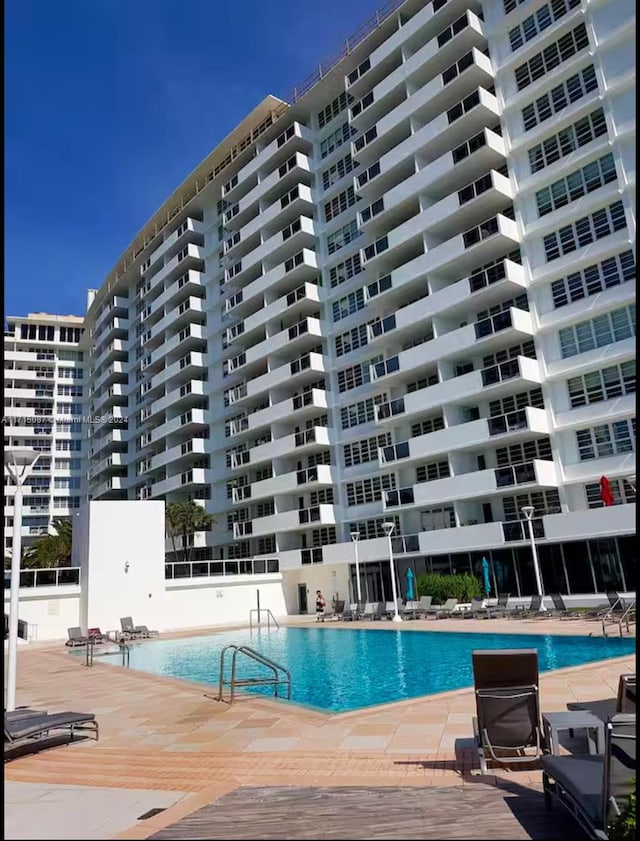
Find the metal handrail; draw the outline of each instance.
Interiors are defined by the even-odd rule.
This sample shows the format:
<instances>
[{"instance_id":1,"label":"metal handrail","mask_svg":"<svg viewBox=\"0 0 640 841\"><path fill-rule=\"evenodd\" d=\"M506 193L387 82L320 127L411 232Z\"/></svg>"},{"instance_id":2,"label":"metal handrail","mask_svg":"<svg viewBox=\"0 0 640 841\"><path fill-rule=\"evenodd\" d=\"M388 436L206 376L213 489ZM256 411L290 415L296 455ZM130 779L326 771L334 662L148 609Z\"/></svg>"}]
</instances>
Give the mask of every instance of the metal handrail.
<instances>
[{"instance_id":1,"label":"metal handrail","mask_svg":"<svg viewBox=\"0 0 640 841\"><path fill-rule=\"evenodd\" d=\"M225 684L230 687L230 693L229 704L232 704L235 698L235 690L237 686L249 686L270 685L274 687L274 697L280 697L279 689L282 684L286 685L287 692L286 697L289 701L291 697L291 678L289 670L247 646L238 646L233 643L224 647L220 656L220 667L219 690L216 700L223 701ZM272 673L273 677L236 679L236 663L237 657L240 653L269 668ZM233 650L230 681L225 681L224 677L225 655L228 650ZM279 677L280 672L285 673L283 678Z\"/></svg>"},{"instance_id":2,"label":"metal handrail","mask_svg":"<svg viewBox=\"0 0 640 841\"><path fill-rule=\"evenodd\" d=\"M258 614L258 627L260 627L260 617L262 613L267 613L267 629L270 630L270 624L272 620L274 624L278 630L280 626L274 615L272 613L270 609L261 608L255 608L250 610L249 620L250 626L250 630L253 631L253 614L256 613Z\"/></svg>"},{"instance_id":3,"label":"metal handrail","mask_svg":"<svg viewBox=\"0 0 640 841\"><path fill-rule=\"evenodd\" d=\"M130 645L122 639L114 639L110 641L118 647L122 657L122 667L129 667L130 663ZM92 667L94 659L95 639L91 637L89 637L85 646L85 666ZM105 654L106 655L116 652L106 651Z\"/></svg>"},{"instance_id":4,"label":"metal handrail","mask_svg":"<svg viewBox=\"0 0 640 841\"><path fill-rule=\"evenodd\" d=\"M623 624L625 625L628 633L630 623L635 621L635 613L636 603L635 599L627 604L624 598L619 597L613 605L606 611L602 617L602 626L603 636L607 636L606 628L607 624L613 624L618 626L620 636L623 637Z\"/></svg>"}]
</instances>

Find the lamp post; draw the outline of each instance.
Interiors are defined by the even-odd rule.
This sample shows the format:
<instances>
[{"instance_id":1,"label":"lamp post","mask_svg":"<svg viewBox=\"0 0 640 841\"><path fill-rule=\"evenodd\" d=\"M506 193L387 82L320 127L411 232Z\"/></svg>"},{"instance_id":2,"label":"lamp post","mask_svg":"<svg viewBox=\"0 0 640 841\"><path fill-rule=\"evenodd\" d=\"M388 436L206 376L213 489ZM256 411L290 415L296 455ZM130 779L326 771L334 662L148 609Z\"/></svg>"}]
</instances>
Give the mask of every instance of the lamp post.
<instances>
[{"instance_id":1,"label":"lamp post","mask_svg":"<svg viewBox=\"0 0 640 841\"><path fill-rule=\"evenodd\" d=\"M353 531L349 533L354 545L355 565L357 594L357 601L359 605L362 601L361 590L361 586L359 569L359 565L358 542L360 535L359 531Z\"/></svg>"},{"instance_id":2,"label":"lamp post","mask_svg":"<svg viewBox=\"0 0 640 841\"><path fill-rule=\"evenodd\" d=\"M39 456L38 452L32 449L18 447L5 450L4 459L5 467L15 483L12 550L9 615L6 696L5 704L8 711L15 710L16 696L18 621L21 556L22 501L24 485L32 471L34 465Z\"/></svg>"},{"instance_id":3,"label":"lamp post","mask_svg":"<svg viewBox=\"0 0 640 841\"><path fill-rule=\"evenodd\" d=\"M544 604L544 594L540 569L532 522L535 508L532 506L523 506L521 510L528 522L528 528L531 545L535 578L538 594L541 598L539 612L546 612L547 609Z\"/></svg>"},{"instance_id":4,"label":"lamp post","mask_svg":"<svg viewBox=\"0 0 640 841\"><path fill-rule=\"evenodd\" d=\"M397 601L398 601L396 585L395 568L393 553L391 536L394 528L394 523L390 522L383 522L382 527L387 537L388 541L390 565L392 592L394 604L394 614L391 621L398 622L403 621L398 611Z\"/></svg>"}]
</instances>

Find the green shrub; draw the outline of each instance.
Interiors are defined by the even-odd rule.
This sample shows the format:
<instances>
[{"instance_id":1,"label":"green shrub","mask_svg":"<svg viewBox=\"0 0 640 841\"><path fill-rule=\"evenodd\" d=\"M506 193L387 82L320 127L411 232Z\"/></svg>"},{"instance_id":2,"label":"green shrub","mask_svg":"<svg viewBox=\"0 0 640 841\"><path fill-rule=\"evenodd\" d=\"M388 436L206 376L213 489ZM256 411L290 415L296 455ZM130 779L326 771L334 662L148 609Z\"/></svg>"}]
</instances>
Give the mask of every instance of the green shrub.
<instances>
[{"instance_id":1,"label":"green shrub","mask_svg":"<svg viewBox=\"0 0 640 841\"><path fill-rule=\"evenodd\" d=\"M435 574L427 574L418 576L416 581L418 597L431 595L434 604L442 604L449 598L455 598L460 602L469 602L475 597L480 597L483 593L482 583L477 577L470 574L447 575Z\"/></svg>"},{"instance_id":2,"label":"green shrub","mask_svg":"<svg viewBox=\"0 0 640 841\"><path fill-rule=\"evenodd\" d=\"M633 792L629 797L627 807L614 820L610 825L608 835L610 841L632 841L636 836L636 796ZM633 780L633 785L635 789L635 780Z\"/></svg>"}]
</instances>

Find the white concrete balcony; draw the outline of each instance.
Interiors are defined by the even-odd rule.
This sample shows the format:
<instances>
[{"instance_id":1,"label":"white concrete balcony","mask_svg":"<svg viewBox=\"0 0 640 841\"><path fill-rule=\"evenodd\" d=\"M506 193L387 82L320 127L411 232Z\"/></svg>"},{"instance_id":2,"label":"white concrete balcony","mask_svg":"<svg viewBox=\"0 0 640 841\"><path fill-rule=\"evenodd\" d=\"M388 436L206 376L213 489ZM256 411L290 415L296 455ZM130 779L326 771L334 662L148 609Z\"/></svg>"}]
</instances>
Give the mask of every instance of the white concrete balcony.
<instances>
[{"instance_id":1,"label":"white concrete balcony","mask_svg":"<svg viewBox=\"0 0 640 841\"><path fill-rule=\"evenodd\" d=\"M170 279L172 275L176 275L185 273L191 269L199 270L204 260L204 249L200 246L188 242L180 252L166 261L162 269L150 278L148 282L150 290L157 288L162 283Z\"/></svg>"},{"instance_id":2,"label":"white concrete balcony","mask_svg":"<svg viewBox=\"0 0 640 841\"><path fill-rule=\"evenodd\" d=\"M184 328L161 345L151 353L151 364L154 365L160 362L168 356L179 352L186 353L190 350L200 349L205 340L205 331L203 326L199 324L188 323Z\"/></svg>"},{"instance_id":3,"label":"white concrete balcony","mask_svg":"<svg viewBox=\"0 0 640 841\"><path fill-rule=\"evenodd\" d=\"M125 454L121 453L112 453L111 455L99 460L93 459L89 461L89 466L88 475L89 479L93 479L101 473L113 470L119 470L126 467Z\"/></svg>"},{"instance_id":4,"label":"white concrete balcony","mask_svg":"<svg viewBox=\"0 0 640 841\"><path fill-rule=\"evenodd\" d=\"M194 296L190 296L185 298L182 302L168 310L164 316L150 327L151 339L164 338L165 331L169 328L173 328L193 322L202 323L205 318L205 303L203 299Z\"/></svg>"},{"instance_id":5,"label":"white concrete balcony","mask_svg":"<svg viewBox=\"0 0 640 841\"><path fill-rule=\"evenodd\" d=\"M497 215L481 223L470 230L454 237L434 247L427 252L429 258L425 262L431 271L440 271L444 274L462 274L470 272L475 267L489 262L516 248L520 241L516 222L499 212Z\"/></svg>"},{"instance_id":6,"label":"white concrete balcony","mask_svg":"<svg viewBox=\"0 0 640 841\"><path fill-rule=\"evenodd\" d=\"M228 312L238 317L242 317L242 313L246 311L248 303L258 295L263 296L268 289L272 295L280 295L305 282L315 279L318 272L318 266L316 252L304 248L295 255L256 279L243 288L234 296L235 302L233 306L228 308Z\"/></svg>"},{"instance_id":7,"label":"white concrete balcony","mask_svg":"<svg viewBox=\"0 0 640 841\"><path fill-rule=\"evenodd\" d=\"M246 388L244 394L236 398L233 402L250 397L254 397L265 391L280 385L291 382L293 384L301 386L307 381L315 379L327 372L323 356L317 353L308 353L292 362L277 367L270 371L245 383Z\"/></svg>"},{"instance_id":8,"label":"white concrete balcony","mask_svg":"<svg viewBox=\"0 0 640 841\"><path fill-rule=\"evenodd\" d=\"M117 361L111 364L98 378L94 380L93 387L96 392L115 384L119 381L122 383L127 376L126 363Z\"/></svg>"},{"instance_id":9,"label":"white concrete balcony","mask_svg":"<svg viewBox=\"0 0 640 841\"><path fill-rule=\"evenodd\" d=\"M521 389L525 390L541 383L542 377L537 360L524 357L516 357L515 359L481 370L471 372L394 399L376 407L376 423L384 424L399 416L410 416L415 413L437 408L450 403L459 402L486 393L489 388L490 399Z\"/></svg>"},{"instance_id":10,"label":"white concrete balcony","mask_svg":"<svg viewBox=\"0 0 640 841\"><path fill-rule=\"evenodd\" d=\"M194 467L168 477L166 479L155 482L152 487L152 493L153 497L169 494L176 492L182 492L186 493L195 486L203 486L211 483L207 475L208 471L203 468L196 468Z\"/></svg>"},{"instance_id":11,"label":"white concrete balcony","mask_svg":"<svg viewBox=\"0 0 640 841\"><path fill-rule=\"evenodd\" d=\"M320 389L313 389L277 403L248 415L247 430L252 432L276 422L287 419L301 419L310 414L316 414L318 410L326 411L328 407L327 393Z\"/></svg>"},{"instance_id":12,"label":"white concrete balcony","mask_svg":"<svg viewBox=\"0 0 640 841\"><path fill-rule=\"evenodd\" d=\"M116 317L112 317L106 320L99 332L95 333L93 338L96 345L103 345L113 339L118 337L126 339L131 323L128 318Z\"/></svg>"},{"instance_id":13,"label":"white concrete balcony","mask_svg":"<svg viewBox=\"0 0 640 841\"><path fill-rule=\"evenodd\" d=\"M55 395L52 387L48 388L37 387L40 385L34 382L31 387L23 387L19 388L11 387L4 388L4 393L5 401L10 399L25 400L32 400L37 399L43 402L48 402L54 400Z\"/></svg>"},{"instance_id":14,"label":"white concrete balcony","mask_svg":"<svg viewBox=\"0 0 640 841\"><path fill-rule=\"evenodd\" d=\"M383 506L388 512L416 506L431 505L459 500L493 496L499 493L511 493L515 489L537 487L557 487L559 483L554 462L534 461L503 468L489 469L460 474L446 478L420 483L396 490L386 492L383 498Z\"/></svg>"},{"instance_id":15,"label":"white concrete balcony","mask_svg":"<svg viewBox=\"0 0 640 841\"><path fill-rule=\"evenodd\" d=\"M233 278L234 284L241 284L243 280L243 273L266 260L272 263L284 260L288 256L304 248L311 248L315 243L316 233L313 219L302 216L295 219L281 230L244 256L241 261L242 268Z\"/></svg>"},{"instance_id":16,"label":"white concrete balcony","mask_svg":"<svg viewBox=\"0 0 640 841\"><path fill-rule=\"evenodd\" d=\"M248 338L252 332L262 327L268 322L274 320L282 320L283 316L291 317L296 314L312 313L318 311L320 302L320 290L317 285L310 283L304 283L291 292L278 298L271 303L263 306L254 313L246 317L242 323L242 329L237 332L237 338ZM237 339L233 337L229 343Z\"/></svg>"},{"instance_id":17,"label":"white concrete balcony","mask_svg":"<svg viewBox=\"0 0 640 841\"><path fill-rule=\"evenodd\" d=\"M89 450L88 454L90 459L99 459L103 457L106 452L113 449L122 451L126 448L127 442L127 438L125 432L119 429L113 429L99 437L91 437L89 445Z\"/></svg>"},{"instance_id":18,"label":"white concrete balcony","mask_svg":"<svg viewBox=\"0 0 640 841\"><path fill-rule=\"evenodd\" d=\"M22 362L32 364L37 363L40 365L49 365L53 368L56 362L56 354L42 351L30 351L5 349L4 353L6 362Z\"/></svg>"},{"instance_id":19,"label":"white concrete balcony","mask_svg":"<svg viewBox=\"0 0 640 841\"><path fill-rule=\"evenodd\" d=\"M126 478L122 477L112 477L91 487L91 496L94 500L99 497L107 496L114 492L118 494L121 492L126 490L127 484Z\"/></svg>"},{"instance_id":20,"label":"white concrete balcony","mask_svg":"<svg viewBox=\"0 0 640 841\"><path fill-rule=\"evenodd\" d=\"M189 269L169 284L162 293L149 304L149 316L154 315L158 312L164 312L166 307L169 311L179 304L179 301L183 299L187 296L201 298L205 284L202 273L193 269Z\"/></svg>"},{"instance_id":21,"label":"white concrete balcony","mask_svg":"<svg viewBox=\"0 0 640 841\"><path fill-rule=\"evenodd\" d=\"M289 351L294 355L304 352L305 348L316 347L323 335L320 321L316 318L305 318L288 328L280 331L250 347L240 355L244 360L243 364L235 367L239 368L255 363L260 362L278 352Z\"/></svg>"},{"instance_id":22,"label":"white concrete balcony","mask_svg":"<svg viewBox=\"0 0 640 841\"><path fill-rule=\"evenodd\" d=\"M612 366L635 356L635 337L619 341L562 359L550 359L546 364L546 373L549 380L563 379L578 373L585 373L590 370L597 370L608 366Z\"/></svg>"},{"instance_id":23,"label":"white concrete balcony","mask_svg":"<svg viewBox=\"0 0 640 841\"><path fill-rule=\"evenodd\" d=\"M239 246L261 231L266 229L270 230L276 226L280 229L284 228L296 218L302 216L312 217L315 206L311 190L307 185L301 183L293 186L289 192L282 196L259 212L257 216L247 222L239 231L240 237L239 243L228 252L232 254L240 251Z\"/></svg>"},{"instance_id":24,"label":"white concrete balcony","mask_svg":"<svg viewBox=\"0 0 640 841\"><path fill-rule=\"evenodd\" d=\"M98 358L101 365L116 360L122 360L126 361L128 351L127 348L127 343L121 339L113 339L107 346L102 349Z\"/></svg>"},{"instance_id":25,"label":"white concrete balcony","mask_svg":"<svg viewBox=\"0 0 640 841\"><path fill-rule=\"evenodd\" d=\"M231 454L231 469L240 469L249 465L253 466L279 458L301 454L307 455L312 452L330 447L331 442L329 430L324 427L313 427L297 433L274 439L267 443L239 452Z\"/></svg>"},{"instance_id":26,"label":"white concrete balcony","mask_svg":"<svg viewBox=\"0 0 640 841\"><path fill-rule=\"evenodd\" d=\"M158 260L163 259L167 252L171 249L186 244L195 237L201 242L205 232L205 227L203 223L190 217L189 217L173 231L167 235L163 242L150 254L145 264L149 267L154 265Z\"/></svg>"},{"instance_id":27,"label":"white concrete balcony","mask_svg":"<svg viewBox=\"0 0 640 841\"><path fill-rule=\"evenodd\" d=\"M476 551L480 548L499 547L505 543L500 521L453 528L446 528L423 531L418 534L419 549L420 553L433 554Z\"/></svg>"},{"instance_id":28,"label":"white concrete balcony","mask_svg":"<svg viewBox=\"0 0 640 841\"><path fill-rule=\"evenodd\" d=\"M168 392L163 396L153 402L150 407L150 414L154 415L165 411L172 407L179 408L186 408L194 402L201 402L206 395L205 384L202 380L192 380Z\"/></svg>"},{"instance_id":29,"label":"white concrete balcony","mask_svg":"<svg viewBox=\"0 0 640 841\"><path fill-rule=\"evenodd\" d=\"M94 325L94 332L99 332L107 321L109 319L115 316L126 318L128 313L129 299L122 296L113 296L103 304L102 310L95 320Z\"/></svg>"},{"instance_id":30,"label":"white concrete balcony","mask_svg":"<svg viewBox=\"0 0 640 841\"><path fill-rule=\"evenodd\" d=\"M561 468L565 484L597 483L604 474L610 481L616 478L623 479L636 472L636 452L628 452L602 458L586 460L574 463L564 463Z\"/></svg>"},{"instance_id":31,"label":"white concrete balcony","mask_svg":"<svg viewBox=\"0 0 640 841\"><path fill-rule=\"evenodd\" d=\"M259 209L257 205L262 201L270 203L297 183L310 183L312 167L310 158L300 152L294 152L285 162L263 179L252 189L241 198L224 214L223 219L225 226L232 224L234 228L238 229L247 223Z\"/></svg>"},{"instance_id":32,"label":"white concrete balcony","mask_svg":"<svg viewBox=\"0 0 640 841\"><path fill-rule=\"evenodd\" d=\"M317 465L317 466L299 471L288 472L268 479L253 483L246 487L234 488L232 497L234 504L245 502L248 499L255 500L261 498L276 496L280 494L296 494L322 487L335 485L337 481L337 473L335 468L329 465Z\"/></svg>"},{"instance_id":33,"label":"white concrete balcony","mask_svg":"<svg viewBox=\"0 0 640 841\"><path fill-rule=\"evenodd\" d=\"M187 441L167 449L151 457L151 462L150 469L154 470L176 462L193 460L193 456L204 456L207 451L207 443L205 439L199 438L192 438Z\"/></svg>"},{"instance_id":34,"label":"white concrete balcony","mask_svg":"<svg viewBox=\"0 0 640 841\"><path fill-rule=\"evenodd\" d=\"M154 390L163 385L170 388L173 382L178 383L194 379L201 376L207 369L206 358L203 353L191 351L185 354L182 358L167 366L161 371L153 376L151 380L151 389Z\"/></svg>"},{"instance_id":35,"label":"white concrete balcony","mask_svg":"<svg viewBox=\"0 0 640 841\"><path fill-rule=\"evenodd\" d=\"M15 368L7 369L7 378L11 378L17 383L28 383L29 387L38 388L46 388L51 387L54 376L54 370L36 371L19 367ZM5 355L9 352L5 348Z\"/></svg>"},{"instance_id":36,"label":"white concrete balcony","mask_svg":"<svg viewBox=\"0 0 640 841\"><path fill-rule=\"evenodd\" d=\"M552 541L565 541L595 539L618 536L624 534L636 534L636 503L626 504L543 516L545 539Z\"/></svg>"},{"instance_id":37,"label":"white concrete balcony","mask_svg":"<svg viewBox=\"0 0 640 841\"><path fill-rule=\"evenodd\" d=\"M379 466L400 463L404 464L416 460L422 460L433 455L482 447L487 445L509 443L535 435L548 435L550 431L545 410L529 407L528 408L491 418L484 418L451 426L386 447L379 449Z\"/></svg>"},{"instance_id":38,"label":"white concrete balcony","mask_svg":"<svg viewBox=\"0 0 640 841\"><path fill-rule=\"evenodd\" d=\"M177 432L182 434L186 434L194 432L208 426L206 418L206 412L202 409L192 408L187 410L180 415L176 416L153 428L152 435L152 441L156 442Z\"/></svg>"},{"instance_id":39,"label":"white concrete balcony","mask_svg":"<svg viewBox=\"0 0 640 841\"><path fill-rule=\"evenodd\" d=\"M364 124L370 124L380 118L403 99L406 84L415 89L425 85L435 76L442 73L464 54L475 47L481 50L487 46L483 22L472 12L467 12L466 16L468 25L461 29L441 45L437 36L415 51L397 68L390 73L368 92L351 107L351 124L358 129ZM372 92L372 103L363 108L364 103Z\"/></svg>"},{"instance_id":40,"label":"white concrete balcony","mask_svg":"<svg viewBox=\"0 0 640 841\"><path fill-rule=\"evenodd\" d=\"M233 202L241 190L244 182L256 176L259 170L267 167L271 169L278 166L291 156L294 151L311 151L313 146L313 135L306 127L297 122L295 122L270 143L259 151L237 174L237 185L225 192L225 199L229 202Z\"/></svg>"},{"instance_id":41,"label":"white concrete balcony","mask_svg":"<svg viewBox=\"0 0 640 841\"><path fill-rule=\"evenodd\" d=\"M554 419L554 428L559 431L591 426L597 423L610 422L635 415L636 407L636 393L627 395L615 397L604 401L557 413Z\"/></svg>"},{"instance_id":42,"label":"white concrete balcony","mask_svg":"<svg viewBox=\"0 0 640 841\"><path fill-rule=\"evenodd\" d=\"M386 65L390 57L408 43L423 43L435 36L469 8L480 11L480 4L472 0L468 2L461 0L449 0L435 8L433 3L428 3L418 10L414 15L369 55L370 70L359 78L357 83L347 88L351 93L362 88L366 90L367 80L380 65Z\"/></svg>"}]
</instances>

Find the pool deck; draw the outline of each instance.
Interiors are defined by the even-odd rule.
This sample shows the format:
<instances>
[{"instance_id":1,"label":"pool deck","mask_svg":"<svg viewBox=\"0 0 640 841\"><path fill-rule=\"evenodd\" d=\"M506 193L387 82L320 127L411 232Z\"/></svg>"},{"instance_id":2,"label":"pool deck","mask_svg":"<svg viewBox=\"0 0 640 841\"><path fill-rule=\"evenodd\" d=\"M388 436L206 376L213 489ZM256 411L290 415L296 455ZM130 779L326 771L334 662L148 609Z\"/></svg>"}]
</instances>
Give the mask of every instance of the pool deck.
<instances>
[{"instance_id":1,"label":"pool deck","mask_svg":"<svg viewBox=\"0 0 640 841\"><path fill-rule=\"evenodd\" d=\"M82 658L72 658L60 643L20 647L18 666L18 703L52 711L73 709L94 712L100 723L100 742L82 742L18 758L5 765L5 781L134 790L183 793L175 805L111 838L147 838L240 787L367 787L435 787L447 789L488 784L503 791L510 786L539 792L541 770L501 770L479 778L471 739L474 693L468 688L346 713L329 714L266 698L242 697L232 706L214 701L215 687L133 671L96 661L92 669L85 668ZM565 711L567 702L614 698L621 673L636 672L634 655L540 674L541 711ZM406 622L401 628L413 630L599 635L599 626L594 622L549 620L435 620ZM399 627L391 622L361 624L379 632ZM291 617L287 625L316 624L314 617ZM487 825L475 838L496 837ZM328 634L341 623L326 623L322 625ZM174 837L216 837L206 833ZM270 837L236 834L217 837ZM195 635L192 631L162 637ZM531 837L527 834L502 837Z\"/></svg>"}]
</instances>

